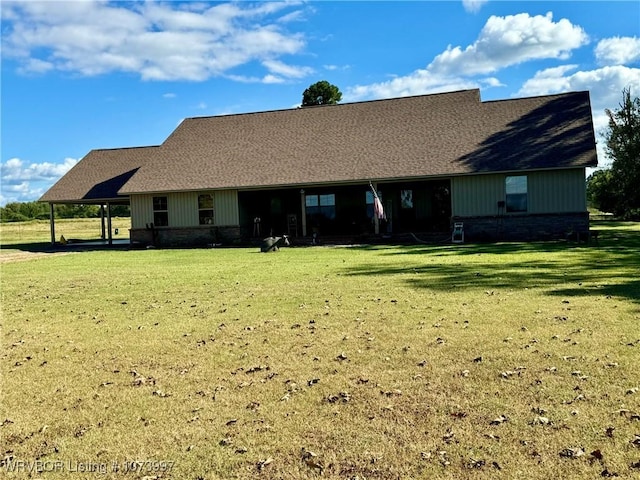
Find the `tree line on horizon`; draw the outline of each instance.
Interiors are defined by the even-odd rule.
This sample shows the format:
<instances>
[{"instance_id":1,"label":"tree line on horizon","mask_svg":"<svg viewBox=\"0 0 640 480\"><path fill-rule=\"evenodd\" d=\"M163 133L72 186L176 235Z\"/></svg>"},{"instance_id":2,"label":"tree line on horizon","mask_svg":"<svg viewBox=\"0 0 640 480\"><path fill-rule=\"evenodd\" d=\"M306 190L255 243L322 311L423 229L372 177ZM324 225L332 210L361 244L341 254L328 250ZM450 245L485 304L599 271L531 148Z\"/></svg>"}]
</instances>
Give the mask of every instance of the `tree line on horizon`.
<instances>
[{"instance_id":1,"label":"tree line on horizon","mask_svg":"<svg viewBox=\"0 0 640 480\"><path fill-rule=\"evenodd\" d=\"M35 201L29 202L11 202L0 208L0 222L4 223L13 222L21 222L37 220L49 220L50 216L50 211L49 204ZM67 219L72 218L96 218L100 217L100 209L98 205L76 204L59 204L54 206L54 214L55 218ZM116 205L111 207L111 217L130 217L130 208L126 205Z\"/></svg>"}]
</instances>

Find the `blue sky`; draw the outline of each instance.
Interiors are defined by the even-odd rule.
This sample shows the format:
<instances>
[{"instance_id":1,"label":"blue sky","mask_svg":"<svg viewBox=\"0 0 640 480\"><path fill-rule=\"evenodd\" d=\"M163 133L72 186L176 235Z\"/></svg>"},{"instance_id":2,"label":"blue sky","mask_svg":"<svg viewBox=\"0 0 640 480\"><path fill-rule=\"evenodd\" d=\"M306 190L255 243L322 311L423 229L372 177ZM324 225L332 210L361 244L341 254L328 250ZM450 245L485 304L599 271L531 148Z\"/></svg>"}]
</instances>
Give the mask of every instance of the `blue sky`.
<instances>
[{"instance_id":1,"label":"blue sky","mask_svg":"<svg viewBox=\"0 0 640 480\"><path fill-rule=\"evenodd\" d=\"M483 101L582 90L590 90L596 134L606 126L605 108L617 108L623 87L631 87L633 95L640 93L640 1L392 1L189 2L185 1L2 1L1 5L2 22L1 135L1 206L12 201L36 201L56 180L92 149L160 144L184 118L291 108L299 106L304 88L319 80L327 80L341 88L344 103L466 89L479 87ZM606 166L607 161L599 138L599 163Z\"/></svg>"}]
</instances>

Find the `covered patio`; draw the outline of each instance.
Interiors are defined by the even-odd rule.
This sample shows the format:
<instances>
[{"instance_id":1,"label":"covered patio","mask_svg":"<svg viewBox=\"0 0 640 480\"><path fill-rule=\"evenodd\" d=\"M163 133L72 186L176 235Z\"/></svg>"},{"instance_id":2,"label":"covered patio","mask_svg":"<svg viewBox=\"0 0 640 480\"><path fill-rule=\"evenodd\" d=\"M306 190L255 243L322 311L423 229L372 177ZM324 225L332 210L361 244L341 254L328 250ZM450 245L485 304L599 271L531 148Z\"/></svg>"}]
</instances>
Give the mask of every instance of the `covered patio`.
<instances>
[{"instance_id":1,"label":"covered patio","mask_svg":"<svg viewBox=\"0 0 640 480\"><path fill-rule=\"evenodd\" d=\"M56 230L55 205L62 204L89 205L98 205L100 210L100 236L92 241L113 247L114 243L123 244L122 240L114 241L114 230L112 224L112 207L119 205L130 205L129 196L119 194L119 190L136 172L141 166L152 159L158 146L145 147L91 150L81 161L90 168L80 170L77 164L38 200L49 203L50 209L50 236L52 245L58 245Z\"/></svg>"}]
</instances>

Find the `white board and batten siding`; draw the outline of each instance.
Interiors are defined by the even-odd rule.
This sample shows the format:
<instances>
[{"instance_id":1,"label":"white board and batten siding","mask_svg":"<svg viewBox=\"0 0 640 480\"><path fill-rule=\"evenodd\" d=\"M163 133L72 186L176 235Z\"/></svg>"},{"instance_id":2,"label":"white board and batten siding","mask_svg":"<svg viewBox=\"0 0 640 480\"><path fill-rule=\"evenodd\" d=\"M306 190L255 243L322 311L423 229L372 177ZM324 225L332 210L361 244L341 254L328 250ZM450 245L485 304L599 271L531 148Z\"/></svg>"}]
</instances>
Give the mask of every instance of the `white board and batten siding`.
<instances>
[{"instance_id":1,"label":"white board and batten siding","mask_svg":"<svg viewBox=\"0 0 640 480\"><path fill-rule=\"evenodd\" d=\"M214 221L214 226L239 226L238 196L236 190L224 190L226 191L196 192L177 192L160 195L149 194L131 195L131 206L132 228L144 228L153 222L154 213L153 208L153 196L166 196L169 221L169 227L190 227L199 225L198 196L203 193L209 193L213 195Z\"/></svg>"},{"instance_id":2,"label":"white board and batten siding","mask_svg":"<svg viewBox=\"0 0 640 480\"><path fill-rule=\"evenodd\" d=\"M585 176L584 168L574 169L527 172L527 200L528 208L527 213L534 214L587 212ZM451 178L452 196L452 213L454 217L493 216L501 213L497 203L506 199L506 176L519 176L518 172L509 174L496 174L474 175L455 177Z\"/></svg>"}]
</instances>

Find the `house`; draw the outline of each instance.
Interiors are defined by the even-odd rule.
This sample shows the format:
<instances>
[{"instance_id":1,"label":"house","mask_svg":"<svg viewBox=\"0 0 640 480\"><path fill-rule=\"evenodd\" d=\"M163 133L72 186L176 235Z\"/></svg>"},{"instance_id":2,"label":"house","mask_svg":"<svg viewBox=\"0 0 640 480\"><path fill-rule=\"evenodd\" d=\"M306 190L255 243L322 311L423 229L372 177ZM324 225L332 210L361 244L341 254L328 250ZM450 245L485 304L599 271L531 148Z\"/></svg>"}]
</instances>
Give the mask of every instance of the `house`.
<instances>
[{"instance_id":1,"label":"house","mask_svg":"<svg viewBox=\"0 0 640 480\"><path fill-rule=\"evenodd\" d=\"M450 235L453 223L463 223L466 240L528 240L564 237L568 231L589 231L584 168L598 165L589 94L585 92L483 102L477 89L456 92L254 113L185 119L160 146L92 151L47 192L39 201L108 204L125 202L131 204L131 242L164 246L179 246L238 241L273 234L288 234L294 237L380 235L437 232ZM374 216L372 187L379 193L387 218L381 220Z\"/></svg>"}]
</instances>

